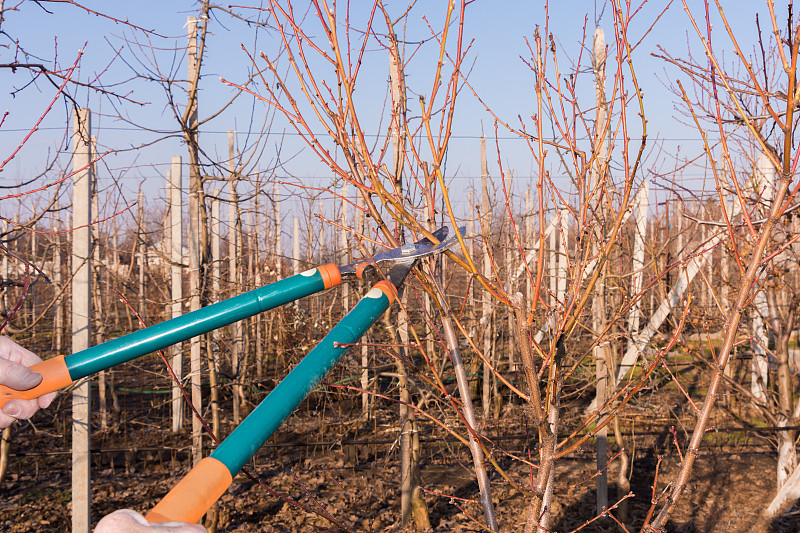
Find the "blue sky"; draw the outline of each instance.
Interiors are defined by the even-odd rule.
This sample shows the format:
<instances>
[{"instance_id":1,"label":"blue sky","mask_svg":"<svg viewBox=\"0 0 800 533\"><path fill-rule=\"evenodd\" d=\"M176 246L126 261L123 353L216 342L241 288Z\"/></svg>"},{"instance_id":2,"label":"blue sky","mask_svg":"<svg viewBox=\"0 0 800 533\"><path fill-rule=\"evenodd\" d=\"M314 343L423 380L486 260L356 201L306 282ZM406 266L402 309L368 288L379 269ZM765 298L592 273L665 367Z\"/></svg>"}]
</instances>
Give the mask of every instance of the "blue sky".
<instances>
[{"instance_id":1,"label":"blue sky","mask_svg":"<svg viewBox=\"0 0 800 533\"><path fill-rule=\"evenodd\" d=\"M142 2L87 2L83 5L150 30L163 37L147 34L65 4L42 4L50 13L32 2L23 3L19 12L7 13L2 29L32 54L26 61L53 65L54 57L62 68L73 61L79 49L85 49L79 77L84 81L98 75L111 88L147 105L140 106L78 91L75 99L94 110L94 131L102 148L121 151L104 159L99 176L107 188L120 187L118 196L132 200L141 182L154 206L163 196L163 173L174 153L186 157L184 146L177 137L135 150L130 149L159 136L142 132L114 117L119 113L156 130L175 130L163 92L155 84L134 78L134 70L143 71L148 61L124 46L132 37L160 48L155 54L162 69L174 68L185 78L185 59L182 52L172 53L169 48L184 45L186 16L197 14L197 3L183 0ZM525 38L532 38L535 26L545 27L544 2L498 2L480 0L468 6L465 33L472 42L470 82L499 116L517 126L519 115L529 124L534 101L532 74L519 57L529 57ZM671 164L669 154L695 154L699 149L699 137L675 111L675 99L665 84L679 75L677 69L650 55L661 46L673 54L684 58L690 48L696 53L698 43L681 3L672 4L635 51L637 74L644 90L651 151L646 163L661 172ZM200 118L218 108L232 93L217 78L239 81L245 79L249 61L240 46L274 55L278 40L274 32L257 31L219 12L212 20L200 96ZM466 89L461 95L445 173L466 188L479 173L478 138L481 134L494 135L493 119ZM42 81L11 96L31 78L26 72L3 69L0 107L11 112L0 130L2 146L15 147L54 96L53 88ZM590 36L597 18L611 40L611 12L601 12L602 1L551 2L549 24L560 50L561 69L565 71L579 52L585 19ZM20 181L42 172L47 155L68 148L62 134L68 111L62 99L55 106L27 146L4 170L4 180ZM227 151L227 130L235 128L240 149L255 139L245 134L250 124L259 124L270 111L251 97L241 97L236 105L201 129L201 143L206 152L224 158ZM281 143L286 170L314 184L332 174L292 135L282 139L277 132L291 132L279 116L263 149L263 168L274 164L276 147ZM379 133L377 120L384 108L388 70L385 54L373 46L368 53L357 94L362 117L375 116L372 134ZM500 145L503 167L517 175L515 190L521 195L536 167L525 144L500 129ZM444 8L441 2L419 2L412 12L405 33L409 42L431 37L425 20L439 28ZM757 7L762 10L762 30L768 26L761 3L737 2L727 7L730 21L743 36L744 49L753 51L755 31L754 14ZM410 108L418 108L415 93L428 93L434 56L424 50L414 58L408 72ZM638 40L668 3L662 0L647 3L632 24L631 33ZM683 179L690 188L702 187L703 169L686 169ZM714 43L718 50L728 44L719 24L715 26ZM4 63L14 60L14 46L0 50ZM591 74L584 74L586 103L591 101ZM497 176L497 152L489 153L490 173ZM407 4L386 2L390 13L399 13ZM363 20L367 12L353 8L353 20ZM691 0L692 8L702 17L701 2ZM492 152L496 144L491 138L487 144ZM634 124L632 137L639 134Z\"/></svg>"}]
</instances>

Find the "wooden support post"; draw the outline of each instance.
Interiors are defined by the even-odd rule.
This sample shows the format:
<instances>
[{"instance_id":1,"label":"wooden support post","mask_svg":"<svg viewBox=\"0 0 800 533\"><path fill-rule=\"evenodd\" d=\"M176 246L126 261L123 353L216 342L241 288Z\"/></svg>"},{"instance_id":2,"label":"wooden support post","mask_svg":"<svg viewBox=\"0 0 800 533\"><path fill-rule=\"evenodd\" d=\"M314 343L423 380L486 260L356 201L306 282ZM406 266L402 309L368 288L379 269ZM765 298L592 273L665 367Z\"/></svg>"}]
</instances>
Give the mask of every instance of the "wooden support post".
<instances>
[{"instance_id":1,"label":"wooden support post","mask_svg":"<svg viewBox=\"0 0 800 533\"><path fill-rule=\"evenodd\" d=\"M260 191L261 187L260 180L257 184L255 198L255 209L253 213L252 231L254 236L252 253L254 264L254 274L253 276L255 288L262 287L262 263L260 257L260 241L258 236L262 235L260 224ZM263 322L263 315L259 314L252 317L255 341L256 375L259 379L263 377L263 370L264 354L262 338Z\"/></svg>"},{"instance_id":2,"label":"wooden support post","mask_svg":"<svg viewBox=\"0 0 800 533\"><path fill-rule=\"evenodd\" d=\"M596 81L596 104L595 141L596 163L592 170L592 185L588 190L602 190L601 183L607 179L606 166L608 162L606 139L608 131L607 103L605 93L605 80L606 50L604 32L601 28L596 28L594 35L593 50L593 69ZM607 462L607 429L603 428L596 436L596 449L598 472L596 479L597 497L597 514L603 512L608 507L607 480L607 473L605 469ZM595 292L593 300L593 329L596 336L606 327L606 302L605 287L606 267L604 267L595 285ZM596 361L597 391L596 402L599 410L604 402L607 382L605 377L607 373L605 355L605 347L595 350ZM597 225L595 251L597 256L605 239L605 214L602 208L596 214L599 218ZM562 238L566 249L568 241L563 233Z\"/></svg>"},{"instance_id":3,"label":"wooden support post","mask_svg":"<svg viewBox=\"0 0 800 533\"><path fill-rule=\"evenodd\" d=\"M169 194L169 220L171 275L171 317L176 318L182 315L183 299L183 284L182 265L184 261L183 253L182 218L182 161L180 156L173 156L171 160L171 167L167 175ZM172 430L175 434L180 431L184 422L184 402L179 385L172 383ZM182 383L183 375L183 343L177 343L170 348L172 369L178 381Z\"/></svg>"},{"instance_id":4,"label":"wooden support post","mask_svg":"<svg viewBox=\"0 0 800 533\"><path fill-rule=\"evenodd\" d=\"M274 224L275 230L274 255L274 259L276 275L276 280L282 279L283 273L283 267L282 234L281 203L279 197L279 186L276 179L273 185ZM275 352L276 370L278 367L278 362L283 360L284 324L283 311L276 311L271 318L277 323L277 332L275 336L276 354ZM273 337L271 334L268 341L272 342Z\"/></svg>"},{"instance_id":5,"label":"wooden support post","mask_svg":"<svg viewBox=\"0 0 800 533\"><path fill-rule=\"evenodd\" d=\"M298 217L293 217L293 253L292 257L293 273L295 275L300 273L300 234L299 221ZM295 301L293 305L294 307L294 327L297 328L299 323L299 302ZM310 238L309 240L309 247L310 245Z\"/></svg>"},{"instance_id":6,"label":"wooden support post","mask_svg":"<svg viewBox=\"0 0 800 533\"><path fill-rule=\"evenodd\" d=\"M280 201L278 197L279 193L279 186L276 180L273 186L273 202L275 218L274 224L275 224L275 245L274 259L277 279L281 279L282 275L282 254L281 231L282 226L281 222L281 210Z\"/></svg>"},{"instance_id":7,"label":"wooden support post","mask_svg":"<svg viewBox=\"0 0 800 533\"><path fill-rule=\"evenodd\" d=\"M647 181L643 181L636 200L637 211L636 218L636 232L634 236L634 243L632 263L632 270L630 296L632 298L637 298L642 289L644 264L645 244L647 225L647 217L649 205L649 185ZM628 321L629 339L639 331L642 312L642 303L640 298L631 307L629 314Z\"/></svg>"},{"instance_id":8,"label":"wooden support post","mask_svg":"<svg viewBox=\"0 0 800 533\"><path fill-rule=\"evenodd\" d=\"M54 338L55 340L54 347L56 355L63 354L64 322L64 314L63 299L60 294L63 282L62 265L61 234L60 235L61 224L57 214L52 223L52 229L54 237L53 266L53 280L56 292L55 313L54 324L55 322ZM5 253L3 261L4 265L4 280L7 276L7 256ZM60 212L60 207L57 203L55 207L56 213ZM3 231L5 234L6 228L6 222L3 220ZM6 292L4 289L3 298L5 299ZM3 302L3 308L5 311L5 300Z\"/></svg>"},{"instance_id":9,"label":"wooden support post","mask_svg":"<svg viewBox=\"0 0 800 533\"><path fill-rule=\"evenodd\" d=\"M220 212L220 188L214 188L211 204L211 276L212 292L211 297L212 301L217 302L222 301L221 292L220 267L221 263ZM210 405L212 413L212 429L215 435L219 436L220 427L218 373L219 368L220 330L216 329L211 334L211 341L208 346L208 361L210 388Z\"/></svg>"},{"instance_id":10,"label":"wooden support post","mask_svg":"<svg viewBox=\"0 0 800 533\"><path fill-rule=\"evenodd\" d=\"M486 157L485 137L481 136L480 141L482 198L481 209L483 231L487 232L482 274L487 279L491 277L491 255L492 251L489 245L492 239L491 230L491 219L488 186L488 167ZM491 316L492 306L491 297L488 291L484 291L483 296L481 322L483 329L483 349L484 357L493 364L494 362L491 351L493 331ZM482 388L482 406L484 417L489 418L491 410L491 403L490 398L492 378L492 372L489 364L484 363L483 367Z\"/></svg>"},{"instance_id":11,"label":"wooden support post","mask_svg":"<svg viewBox=\"0 0 800 533\"><path fill-rule=\"evenodd\" d=\"M514 210L513 201L513 174L510 173L507 185L507 191L510 215L506 222L506 233L505 262L507 290L511 293L517 293L513 275L512 257L514 256L513 250L515 246L513 235L513 214ZM515 320L514 313L509 311L507 319L508 329L506 348L508 359L508 372L513 372L515 368L515 351L511 333L514 329L514 324ZM502 395L498 393L498 386L496 376L493 380L493 389L496 396L495 401L494 418L499 418L502 405Z\"/></svg>"},{"instance_id":12,"label":"wooden support post","mask_svg":"<svg viewBox=\"0 0 800 533\"><path fill-rule=\"evenodd\" d=\"M526 189L525 208L525 256L523 260L528 263L527 257L529 252L533 247L536 240L533 231L534 223L533 225L534 217L532 202L532 198L530 186ZM532 302L532 289L533 287L532 276L528 274L528 270L525 271L526 285L526 303L529 304Z\"/></svg>"},{"instance_id":13,"label":"wooden support post","mask_svg":"<svg viewBox=\"0 0 800 533\"><path fill-rule=\"evenodd\" d=\"M367 344L368 333L362 338L361 355L361 377L360 382L362 391L361 396L362 417L367 421L369 418L371 401L369 391L369 350ZM357 191L356 210L356 229L359 235L364 235L366 228L366 219L364 211L364 201L363 197L359 191Z\"/></svg>"},{"instance_id":14,"label":"wooden support post","mask_svg":"<svg viewBox=\"0 0 800 533\"><path fill-rule=\"evenodd\" d=\"M92 158L90 145L91 125L90 111L86 109L77 109L73 118L73 202L72 234L72 353L89 348L91 344L91 253L92 249L91 234L92 211L91 197L94 172L90 165ZM90 479L91 399L90 379L85 379L73 389L72 398L72 531L76 533L89 533L91 524L91 488Z\"/></svg>"},{"instance_id":15,"label":"wooden support post","mask_svg":"<svg viewBox=\"0 0 800 533\"><path fill-rule=\"evenodd\" d=\"M596 466L598 474L596 478L597 492L596 514L602 514L608 507L608 495L607 491L608 481L607 468L608 464L607 455L607 441L608 429L606 425L596 433ZM607 367L609 345L604 343L594 348L594 356L596 360L596 400L600 413L603 414L608 410L603 408L608 396L608 379L609 373Z\"/></svg>"},{"instance_id":16,"label":"wooden support post","mask_svg":"<svg viewBox=\"0 0 800 533\"><path fill-rule=\"evenodd\" d=\"M196 17L188 17L187 21L189 41L188 48L188 78L190 82L190 95L188 121L190 164L189 222L188 235L189 271L189 307L191 312L199 310L202 304L201 300L202 274L201 270L203 249L203 237L205 233L201 225L206 223L201 218L202 196L202 179L199 172L198 155L198 122L197 83L199 76L200 52L197 40L198 28ZM201 336L190 339L191 400L197 412L202 414L201 367ZM193 415L192 420L192 453L193 465L199 463L203 456L203 446L202 439L203 429L199 419Z\"/></svg>"},{"instance_id":17,"label":"wooden support post","mask_svg":"<svg viewBox=\"0 0 800 533\"><path fill-rule=\"evenodd\" d=\"M102 265L99 224L100 218L98 204L99 203L96 176L92 184L93 188L92 195L92 216L94 224L92 226L93 258L92 272L93 276L92 307L94 318L95 343L98 345L103 343L105 339L105 310L103 306L103 294L108 290L102 287L101 279ZM98 373L98 406L100 417L100 425L102 430L108 429L108 416L106 396L107 388L107 375L109 371L104 370ZM96 141L95 136L91 136L91 154L96 154Z\"/></svg>"},{"instance_id":18,"label":"wooden support post","mask_svg":"<svg viewBox=\"0 0 800 533\"><path fill-rule=\"evenodd\" d=\"M342 187L341 196L342 194L341 213L341 224L340 237L341 253L340 264L350 264L352 255L349 247L348 230L348 204L347 200L348 182L344 181ZM349 284L345 283L342 286L342 293L343 311L345 314L349 312L350 305L349 296Z\"/></svg>"},{"instance_id":19,"label":"wooden support post","mask_svg":"<svg viewBox=\"0 0 800 533\"><path fill-rule=\"evenodd\" d=\"M241 288L240 264L241 242L242 235L240 210L237 189L238 177L235 172L233 137L233 131L228 131L228 144L229 160L228 164L229 180L229 265L228 278L231 296L237 294ZM238 425L241 420L240 407L241 403L240 392L238 385L241 358L243 350L243 328L240 320L231 324L231 372L234 383L232 405L234 425Z\"/></svg>"},{"instance_id":20,"label":"wooden support post","mask_svg":"<svg viewBox=\"0 0 800 533\"><path fill-rule=\"evenodd\" d=\"M549 283L551 295L549 299L550 305L556 307L559 301L558 294L558 286L559 282L558 273L558 258L560 227L559 221L560 217L557 206L553 216L554 222L552 222L553 228L549 235L549 259L548 263Z\"/></svg>"},{"instance_id":21,"label":"wooden support post","mask_svg":"<svg viewBox=\"0 0 800 533\"><path fill-rule=\"evenodd\" d=\"M37 334L36 309L36 291L33 286L29 288L28 295L30 310L31 336L36 338ZM37 238L36 225L35 223L31 225L30 234L30 261L37 262Z\"/></svg>"},{"instance_id":22,"label":"wooden support post","mask_svg":"<svg viewBox=\"0 0 800 533\"><path fill-rule=\"evenodd\" d=\"M468 252L473 261L475 261L475 245L476 235L474 211L474 195L472 191L468 192L468 206L467 211L468 215L467 222L467 234L469 238L467 242L468 248ZM469 319L469 330L470 338L474 339L477 326L477 320L475 300L475 285L477 282L474 278L469 287L467 307Z\"/></svg>"},{"instance_id":23,"label":"wooden support post","mask_svg":"<svg viewBox=\"0 0 800 533\"><path fill-rule=\"evenodd\" d=\"M140 184L138 191L137 198L138 214L137 219L136 242L136 251L137 249L136 259L139 267L138 278L138 288L137 292L138 300L138 309L139 319L149 325L146 314L145 274L147 251L145 245L146 239L143 235L145 226L144 212L145 213L144 199Z\"/></svg>"}]
</instances>

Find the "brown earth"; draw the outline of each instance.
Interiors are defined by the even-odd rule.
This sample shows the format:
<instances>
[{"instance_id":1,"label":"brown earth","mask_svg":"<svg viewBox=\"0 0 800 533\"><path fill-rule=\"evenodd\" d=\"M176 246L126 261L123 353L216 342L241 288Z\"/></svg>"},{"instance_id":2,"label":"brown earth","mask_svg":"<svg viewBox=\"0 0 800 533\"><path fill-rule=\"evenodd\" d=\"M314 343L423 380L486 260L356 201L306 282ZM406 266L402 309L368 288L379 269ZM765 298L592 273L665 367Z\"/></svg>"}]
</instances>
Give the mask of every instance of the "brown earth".
<instances>
[{"instance_id":1,"label":"brown earth","mask_svg":"<svg viewBox=\"0 0 800 533\"><path fill-rule=\"evenodd\" d=\"M269 490L240 474L219 503L218 531L243 532L327 531L347 528L356 531L393 531L399 514L398 456L391 414L384 412L368 423L348 423L346 435L339 433L343 426L320 425L321 416L296 415L258 456L250 468L262 484L281 496L272 496ZM122 507L146 512L188 469L188 434L174 435L143 420L137 425L115 426L103 432L96 430L93 457L93 520ZM19 426L12 440L12 455L8 474L0 489L0 530L9 532L68 531L70 522L70 497L69 456L62 416L51 412L38 414L33 423ZM669 524L668 531L703 532L752 532L758 512L765 508L775 491L775 457L760 446L737 447L745 453L726 453L723 447L705 450L697 462L695 473ZM482 516L466 450L452 442L424 442L422 481L434 531L482 531L474 519ZM574 531L595 516L594 462L589 447L558 463L553 531ZM633 469L629 530L639 530L650 506L657 454L666 454L660 465L656 494L660 494L676 474L679 460L669 448L673 436L650 440L649 450L639 445ZM520 531L526 516L527 500L493 472L493 489L501 531ZM498 451L495 455L515 480L524 486L532 471ZM800 513L790 513L771 524L769 531L800 531ZM624 531L610 519L600 519L585 526L581 531ZM498 443L507 451L527 455L524 440L511 440ZM609 479L616 479L617 461L611 464ZM341 446L341 439L355 440L363 444ZM340 525L322 517L327 511ZM609 499L616 502L612 481ZM276 443L294 443L286 447L275 447ZM486 431L496 435L499 426ZM313 441L325 445L308 446Z\"/></svg>"}]
</instances>

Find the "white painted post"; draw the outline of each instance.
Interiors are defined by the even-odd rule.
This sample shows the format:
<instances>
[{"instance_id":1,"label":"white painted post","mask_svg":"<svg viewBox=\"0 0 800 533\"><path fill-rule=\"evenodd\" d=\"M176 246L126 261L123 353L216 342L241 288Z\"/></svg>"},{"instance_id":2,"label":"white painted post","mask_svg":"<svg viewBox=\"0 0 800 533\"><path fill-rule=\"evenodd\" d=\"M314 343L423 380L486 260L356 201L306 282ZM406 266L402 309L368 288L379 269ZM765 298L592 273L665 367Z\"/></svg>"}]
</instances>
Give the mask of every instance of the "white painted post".
<instances>
[{"instance_id":1,"label":"white painted post","mask_svg":"<svg viewBox=\"0 0 800 533\"><path fill-rule=\"evenodd\" d=\"M252 318L254 327L255 341L256 374L259 379L263 377L263 367L264 357L262 337L262 323L263 315L259 314ZM253 238L254 248L251 252L255 262L254 267L255 271L254 274L255 288L262 287L262 268L259 238ZM260 181L256 187L255 202L255 209L252 215L252 230L255 236L261 235L260 229Z\"/></svg>"},{"instance_id":2,"label":"white painted post","mask_svg":"<svg viewBox=\"0 0 800 533\"><path fill-rule=\"evenodd\" d=\"M197 93L195 84L198 77L200 51L197 37L198 31L197 18L187 17L188 35L188 78L192 87L190 91L191 98L189 104L188 127L192 141L189 146L190 156L190 180L188 246L189 258L189 297L190 311L198 311L201 307L201 224L206 224L205 220L200 220L202 184L196 157L198 108ZM190 339L191 400L198 413L203 413L201 382L201 336ZM197 417L192 416L192 453L193 465L199 463L203 456L202 425Z\"/></svg>"},{"instance_id":3,"label":"white painted post","mask_svg":"<svg viewBox=\"0 0 800 533\"><path fill-rule=\"evenodd\" d=\"M534 224L533 223L533 212L531 191L530 186L526 189L525 208L525 249L527 250L531 250L536 240L533 233ZM532 293L533 283L530 275L527 275L528 271L526 269L526 300L529 305L532 300ZM529 263L526 257L524 262L527 264ZM526 251L526 256L528 252Z\"/></svg>"},{"instance_id":4,"label":"white painted post","mask_svg":"<svg viewBox=\"0 0 800 533\"><path fill-rule=\"evenodd\" d=\"M467 233L469 237L468 244L468 252L473 261L475 261L475 244L476 236L474 210L474 200L473 191L468 192L468 204ZM475 288L476 280L474 280L470 285L468 297L468 305L470 321L470 337L474 339L475 330L477 326L476 322L475 303Z\"/></svg>"},{"instance_id":5,"label":"white painted post","mask_svg":"<svg viewBox=\"0 0 800 533\"><path fill-rule=\"evenodd\" d=\"M282 257L281 230L281 213L280 202L278 197L279 191L279 186L276 180L273 186L273 201L275 217L275 257L276 279L281 279L282 275Z\"/></svg>"},{"instance_id":6,"label":"white painted post","mask_svg":"<svg viewBox=\"0 0 800 533\"><path fill-rule=\"evenodd\" d=\"M342 186L341 197L342 195L341 212L341 219L340 242L342 255L341 260L341 264L348 264L350 256L348 242L348 216L347 201L348 183L345 179ZM342 286L342 300L344 313L349 313L349 285L345 282Z\"/></svg>"},{"instance_id":7,"label":"white painted post","mask_svg":"<svg viewBox=\"0 0 800 533\"><path fill-rule=\"evenodd\" d=\"M300 273L300 232L299 221L298 217L293 217L293 257L292 255L293 263L293 274L295 275Z\"/></svg>"},{"instance_id":8,"label":"white painted post","mask_svg":"<svg viewBox=\"0 0 800 533\"><path fill-rule=\"evenodd\" d=\"M171 270L171 317L176 318L182 315L183 299L183 283L182 268L183 260L182 211L182 161L180 156L173 156L171 160L171 168L167 173L169 209L170 259L172 263ZM172 383L172 430L175 434L180 431L184 422L184 402L178 384ZM178 343L171 347L171 364L178 381L183 381L183 343Z\"/></svg>"},{"instance_id":9,"label":"white painted post","mask_svg":"<svg viewBox=\"0 0 800 533\"><path fill-rule=\"evenodd\" d=\"M72 262L72 353L89 348L91 343L91 329L90 325L91 299L91 197L94 174L90 166L92 157L90 145L91 126L90 110L84 108L76 110L73 120L73 203ZM75 387L72 394L72 531L76 533L89 533L91 521L90 446L91 430L90 417L91 409L90 380L86 379Z\"/></svg>"},{"instance_id":10,"label":"white painted post","mask_svg":"<svg viewBox=\"0 0 800 533\"><path fill-rule=\"evenodd\" d=\"M138 190L137 199L138 213L137 222L136 239L137 259L139 263L138 284L138 312L140 319L149 325L146 314L145 272L145 266L147 259L147 252L142 234L144 231L145 219L144 215L145 211L143 193L140 185Z\"/></svg>"},{"instance_id":11,"label":"white painted post","mask_svg":"<svg viewBox=\"0 0 800 533\"><path fill-rule=\"evenodd\" d=\"M561 250L558 256L558 263L556 275L557 280L556 295L558 301L565 305L568 281L569 270L568 266L569 260L569 227L566 220L566 217L560 209L558 215L558 230L559 242ZM553 231L554 235L557 232Z\"/></svg>"},{"instance_id":12,"label":"white painted post","mask_svg":"<svg viewBox=\"0 0 800 533\"><path fill-rule=\"evenodd\" d=\"M365 420L369 418L370 401L369 388L369 351L366 342L366 335L362 341L361 354L361 380L360 380L362 392L361 396L362 410L362 416ZM365 231L365 215L363 210L364 202L362 195L357 190L357 195L356 228L360 235L363 235Z\"/></svg>"},{"instance_id":13,"label":"white painted post","mask_svg":"<svg viewBox=\"0 0 800 533\"><path fill-rule=\"evenodd\" d=\"M764 319L769 319L769 310L765 292L762 290L755 294L753 301L751 328L753 335L752 345L753 353L751 379L751 392L756 399L760 401L766 400L766 393L768 381L769 364L767 356L767 351L769 340L769 333L764 325ZM754 186L757 194L768 201L773 197L775 173L774 168L766 155L762 153L757 161L754 176ZM757 286L764 280L761 276L757 282ZM738 199L734 198L734 202Z\"/></svg>"},{"instance_id":14,"label":"white painted post","mask_svg":"<svg viewBox=\"0 0 800 533\"><path fill-rule=\"evenodd\" d=\"M29 290L28 295L30 302L30 318L32 326L31 327L31 335L35 338L37 333L36 320L36 290ZM37 238L36 227L35 223L31 226L30 237L30 253L31 261L37 261L36 253L37 251Z\"/></svg>"},{"instance_id":15,"label":"white painted post","mask_svg":"<svg viewBox=\"0 0 800 533\"><path fill-rule=\"evenodd\" d=\"M240 290L240 264L239 257L241 246L241 218L239 214L239 200L237 190L238 178L235 174L233 131L228 131L228 144L229 160L228 164L229 182L229 284L232 295ZM238 383L240 368L240 363L243 350L243 327L240 320L231 324L231 369L234 381L232 407L234 424L238 424L241 418L240 407L240 399Z\"/></svg>"},{"instance_id":16,"label":"white painted post","mask_svg":"<svg viewBox=\"0 0 800 533\"><path fill-rule=\"evenodd\" d=\"M61 241L61 224L57 214L52 221L52 230L54 234L53 273L53 279L57 295L55 305L55 353L58 355L63 353L63 341L64 313L62 297L60 293L63 281L62 268ZM3 261L5 276L7 278L7 255L4 254ZM58 202L55 207L56 213L61 213ZM6 232L6 222L3 220L3 232ZM3 291L3 297L5 298L6 291ZM2 306L5 310L5 301Z\"/></svg>"},{"instance_id":17,"label":"white painted post","mask_svg":"<svg viewBox=\"0 0 800 533\"><path fill-rule=\"evenodd\" d=\"M489 243L491 239L491 222L488 187L488 180L489 176L486 156L485 137L481 136L480 142L482 201L481 208L483 230L487 232L487 239L483 260L483 276L488 279L491 275L491 263ZM493 363L491 351L492 328L491 313L491 298L488 291L484 291L483 296L481 322L483 329L483 355L489 361ZM489 418L491 405L490 397L492 377L490 365L484 362L482 381L482 405L484 417Z\"/></svg>"},{"instance_id":18,"label":"white painted post","mask_svg":"<svg viewBox=\"0 0 800 533\"><path fill-rule=\"evenodd\" d=\"M101 256L99 222L99 197L97 189L96 175L92 185L92 215L93 223L92 227L93 261L92 269L94 285L92 311L94 315L95 334L95 343L98 345L104 343L105 331L103 300L103 292L101 276L102 260ZM107 375L110 371L104 370L99 372L97 376L98 390L98 407L102 430L108 429L108 417L106 396L107 388ZM96 155L96 137L91 135L91 153Z\"/></svg>"},{"instance_id":19,"label":"white painted post","mask_svg":"<svg viewBox=\"0 0 800 533\"><path fill-rule=\"evenodd\" d=\"M606 167L608 160L606 141L608 122L608 113L605 93L606 71L606 50L604 30L596 27L593 42L593 69L596 80L596 112L595 135L596 164L592 170L592 186L601 189L601 182L606 179ZM597 467L596 488L597 492L596 511L598 515L604 512L608 506L607 479L607 427L603 427L596 433L596 463ZM596 335L600 335L606 324L606 277L607 267L604 266L594 288L595 294L593 301L593 328ZM611 349L606 341L594 349L596 363L597 395L596 400L598 409L602 410L608 387L608 369L606 363L606 350ZM597 214L600 218L597 225L599 236L597 247L605 240L605 216L602 201L598 196L600 208ZM567 228L562 224L562 240L564 247L563 257L566 257L568 247ZM565 276L567 272L561 272Z\"/></svg>"},{"instance_id":20,"label":"white painted post","mask_svg":"<svg viewBox=\"0 0 800 533\"><path fill-rule=\"evenodd\" d=\"M636 221L636 232L634 236L634 246L632 264L633 273L631 279L631 298L637 298L642 289L644 264L645 244L647 225L647 217L649 206L649 182L643 181L636 199L636 206L637 210ZM640 298L631 306L628 319L629 338L638 332L642 313L642 303Z\"/></svg>"},{"instance_id":21,"label":"white painted post","mask_svg":"<svg viewBox=\"0 0 800 533\"><path fill-rule=\"evenodd\" d=\"M211 201L211 269L212 301L217 302L222 299L220 293L221 286L220 279L221 245L220 232L220 189L216 187L213 191L213 197ZM212 348L210 352L213 357L213 361L209 362L218 368L218 354L219 338L220 334L219 330L213 330L211 335L212 341Z\"/></svg>"},{"instance_id":22,"label":"white painted post","mask_svg":"<svg viewBox=\"0 0 800 533\"><path fill-rule=\"evenodd\" d=\"M559 237L559 232L556 231L555 227L558 227L560 218L556 209L551 224L555 226L549 234L549 249L548 272L550 295L549 301L551 306L555 308L559 302L558 293L558 259Z\"/></svg>"}]
</instances>

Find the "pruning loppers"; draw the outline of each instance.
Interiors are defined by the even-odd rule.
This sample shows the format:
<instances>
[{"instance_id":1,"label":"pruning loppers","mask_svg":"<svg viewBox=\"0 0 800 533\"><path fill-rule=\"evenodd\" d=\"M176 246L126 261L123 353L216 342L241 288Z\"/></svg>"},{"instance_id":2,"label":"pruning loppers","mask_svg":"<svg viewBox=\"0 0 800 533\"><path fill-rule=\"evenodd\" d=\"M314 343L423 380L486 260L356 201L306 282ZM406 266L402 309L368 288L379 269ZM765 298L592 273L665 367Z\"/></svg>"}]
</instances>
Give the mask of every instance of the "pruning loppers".
<instances>
[{"instance_id":1,"label":"pruning loppers","mask_svg":"<svg viewBox=\"0 0 800 533\"><path fill-rule=\"evenodd\" d=\"M455 236L446 240L450 228L442 227L432 234L440 242L436 244L426 239L375 254L371 258L340 267L334 264L326 264L197 310L66 356L57 356L30 367L44 376L42 382L31 390L19 391L0 385L0 408L10 399L34 399L48 393L62 389L83 378L246 318L339 285L345 280L357 278L367 280L377 275L378 267L391 266L387 277L397 288L403 282L398 271L392 271L395 267L408 272L420 258L445 250L456 242ZM375 286L391 291L387 286L379 283Z\"/></svg>"},{"instance_id":2,"label":"pruning loppers","mask_svg":"<svg viewBox=\"0 0 800 533\"><path fill-rule=\"evenodd\" d=\"M421 258L442 252L457 242L455 235L448 240L449 227L442 227L432 234L438 243L425 239L376 254L369 259L342 266L331 264L323 265L173 319L157 324L67 356L58 356L33 366L44 378L39 385L27 391L17 391L0 385L0 408L10 399L32 399L63 388L82 378L265 311L339 285L345 280L357 278L367 281L379 279L361 300L234 430L210 455L199 462L155 507L146 517L149 522L185 521L196 523L227 489L237 473L343 356L391 305L408 274Z\"/></svg>"}]
</instances>

